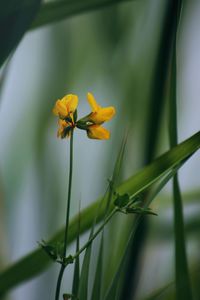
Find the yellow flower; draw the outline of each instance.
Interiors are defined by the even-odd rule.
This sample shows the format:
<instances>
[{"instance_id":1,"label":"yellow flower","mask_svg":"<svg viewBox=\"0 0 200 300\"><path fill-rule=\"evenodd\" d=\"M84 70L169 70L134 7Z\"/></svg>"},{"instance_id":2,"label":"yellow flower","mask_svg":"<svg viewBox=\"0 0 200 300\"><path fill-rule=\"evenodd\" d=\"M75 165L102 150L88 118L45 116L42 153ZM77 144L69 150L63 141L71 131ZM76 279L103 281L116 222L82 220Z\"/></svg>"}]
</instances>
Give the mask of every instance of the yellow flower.
<instances>
[{"instance_id":1,"label":"yellow flower","mask_svg":"<svg viewBox=\"0 0 200 300\"><path fill-rule=\"evenodd\" d=\"M78 105L78 96L73 94L69 94L65 96L60 100L60 99L57 100L55 105L53 109L53 113L57 116L62 119L64 119L68 117L71 117L73 120L73 114L75 111Z\"/></svg>"},{"instance_id":2,"label":"yellow flower","mask_svg":"<svg viewBox=\"0 0 200 300\"><path fill-rule=\"evenodd\" d=\"M94 97L91 93L88 93L87 96L88 101L91 107L92 111L89 115L88 118L88 120L94 123L99 125L107 121L111 120L111 119L115 114L115 108L112 106L104 108L101 107L96 101Z\"/></svg>"},{"instance_id":3,"label":"yellow flower","mask_svg":"<svg viewBox=\"0 0 200 300\"><path fill-rule=\"evenodd\" d=\"M89 138L94 139L99 139L101 140L110 138L110 132L106 129L100 125L109 120L115 115L115 108L111 106L103 108L97 103L94 97L91 93L87 93L87 98L92 110L92 112L86 116L77 121L77 116L78 96L73 94L69 94L65 96L60 100L60 99L57 100L55 105L53 109L54 114L59 117L59 128L56 136L63 138L70 137L72 132L74 128L78 128L86 131Z\"/></svg>"},{"instance_id":4,"label":"yellow flower","mask_svg":"<svg viewBox=\"0 0 200 300\"><path fill-rule=\"evenodd\" d=\"M99 125L90 125L87 130L87 134L89 138L93 139L97 139L102 140L111 138L110 137L110 132L106 129L103 127Z\"/></svg>"},{"instance_id":5,"label":"yellow flower","mask_svg":"<svg viewBox=\"0 0 200 300\"><path fill-rule=\"evenodd\" d=\"M71 131L72 128L71 123L64 121L66 120L59 119L58 121L59 127L57 133L57 137L61 137L62 139L66 137L70 137Z\"/></svg>"}]
</instances>

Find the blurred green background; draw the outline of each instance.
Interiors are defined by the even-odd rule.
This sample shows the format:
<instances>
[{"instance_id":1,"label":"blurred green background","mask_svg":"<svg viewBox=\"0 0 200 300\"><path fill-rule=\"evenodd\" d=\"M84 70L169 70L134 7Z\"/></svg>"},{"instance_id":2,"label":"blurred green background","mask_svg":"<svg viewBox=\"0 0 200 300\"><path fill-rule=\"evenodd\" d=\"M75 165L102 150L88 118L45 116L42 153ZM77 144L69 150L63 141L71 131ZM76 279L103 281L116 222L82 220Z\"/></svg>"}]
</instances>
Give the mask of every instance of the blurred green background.
<instances>
[{"instance_id":1,"label":"blurred green background","mask_svg":"<svg viewBox=\"0 0 200 300\"><path fill-rule=\"evenodd\" d=\"M0 257L0 264L2 268L26 254L37 246L37 241L48 238L63 226L65 215L69 145L68 140L60 140L56 138L57 122L52 113L52 108L56 100L65 94L72 93L78 94L80 103L78 113L81 117L90 111L86 98L87 91L91 91L102 106L115 105L117 113L115 117L106 127L111 130L111 139L107 141L89 140L84 132L77 130L75 134L75 154L72 209L71 215L77 214L80 199L82 209L103 193L110 177L125 130L129 127L129 134L121 178L124 179L133 174L151 159L169 148L168 135L168 111L167 96L158 99L158 110L155 115L151 113L152 100L159 88L159 71L157 67L160 46L163 34L163 22L166 12L168 1L131 1L73 16L65 20L27 32L17 49L10 60L5 80L1 92L0 127L0 187L0 236L1 240ZM199 130L200 45L200 2L196 0L184 1L178 36L177 55L178 128L180 142ZM138 275L135 299L143 299L153 291L174 281L174 253L171 185L168 185L152 205L158 216L149 218L146 238L141 248L140 269ZM200 292L198 284L200 277L199 235L200 231L199 176L200 162L197 153L180 171L180 183L183 194L187 247L190 270L196 299L200 299ZM58 269L54 264L45 273L13 290L9 296L11 300L26 299L53 299L55 284ZM114 259L118 250L116 238L123 229L129 217L124 216L117 222L112 222L110 232L115 248L108 238L106 245L110 260ZM148 145L152 143L151 130L158 113L160 118L159 128L153 153L148 155ZM73 268L69 268L64 280L66 289L70 288ZM163 299L171 299L165 295Z\"/></svg>"}]
</instances>

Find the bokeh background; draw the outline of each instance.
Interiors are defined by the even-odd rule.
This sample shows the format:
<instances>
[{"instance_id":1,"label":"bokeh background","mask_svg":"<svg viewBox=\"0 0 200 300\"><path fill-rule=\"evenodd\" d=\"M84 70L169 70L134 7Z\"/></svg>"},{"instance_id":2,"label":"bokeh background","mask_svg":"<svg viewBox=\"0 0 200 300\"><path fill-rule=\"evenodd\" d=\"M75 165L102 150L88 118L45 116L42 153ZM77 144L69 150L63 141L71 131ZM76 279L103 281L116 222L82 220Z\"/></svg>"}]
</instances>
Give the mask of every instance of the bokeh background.
<instances>
[{"instance_id":1,"label":"bokeh background","mask_svg":"<svg viewBox=\"0 0 200 300\"><path fill-rule=\"evenodd\" d=\"M162 23L167 1L132 1L98 10L73 16L65 20L27 32L11 59L8 67L6 80L1 90L0 117L0 216L0 236L1 240L0 257L1 269L13 262L37 247L37 242L48 238L63 226L65 215L69 145L67 140L56 139L57 122L52 113L52 108L56 99L67 93L78 93L80 104L77 112L81 117L90 111L86 98L87 91L91 91L102 106L115 105L117 112L116 117L106 127L111 130L111 139L107 141L89 140L84 132L77 130L75 134L75 154L73 192L71 215L77 214L80 200L82 209L103 194L111 174L124 133L129 127L129 134L121 178L124 179L133 174L144 165L148 137L150 101L159 43L162 32ZM178 65L178 127L179 141L184 140L199 130L200 120L199 116L200 106L199 98L200 90L200 2L196 0L184 1L178 37L177 53ZM158 213L158 217L150 217L148 224L148 231L142 251L136 298L141 300L152 291L174 281L174 266L173 215L170 183L153 203L153 209ZM199 178L200 160L197 152L180 171L180 182L183 195L186 226L187 247L190 270L194 277L193 284L199 280L200 263L199 248L200 244L199 235L200 229ZM45 273L10 292L8 300L28 299L53 299L57 269L54 264ZM168 149L168 106L166 98L161 115L161 124L156 151L157 155ZM66 288L70 287L72 275L70 267L65 279ZM108 241L107 246L110 250L110 261L117 250ZM112 237L123 230L113 222ZM195 286L196 296L200 300L199 290Z\"/></svg>"}]
</instances>

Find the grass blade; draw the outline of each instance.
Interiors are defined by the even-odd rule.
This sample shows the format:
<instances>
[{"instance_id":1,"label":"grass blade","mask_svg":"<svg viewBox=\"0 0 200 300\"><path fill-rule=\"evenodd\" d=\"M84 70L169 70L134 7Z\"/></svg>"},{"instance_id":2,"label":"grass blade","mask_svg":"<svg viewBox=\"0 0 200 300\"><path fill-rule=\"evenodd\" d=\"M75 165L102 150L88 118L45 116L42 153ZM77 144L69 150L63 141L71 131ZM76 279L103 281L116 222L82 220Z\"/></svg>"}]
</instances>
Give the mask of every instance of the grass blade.
<instances>
[{"instance_id":1,"label":"grass blade","mask_svg":"<svg viewBox=\"0 0 200 300\"><path fill-rule=\"evenodd\" d=\"M3 0L5 1L1 1L0 10L0 39L1 43L0 54L0 67L8 57L10 53L14 50L24 34L29 27L35 16L38 11L40 4L41 0L25 0L27 1L15 0L9 1Z\"/></svg>"},{"instance_id":2,"label":"grass blade","mask_svg":"<svg viewBox=\"0 0 200 300\"><path fill-rule=\"evenodd\" d=\"M129 249L130 248L132 243L132 239L140 222L143 216L139 215L135 217L135 220L134 225L132 229L129 237L123 254L121 258L116 272L110 286L107 291L105 296L104 299L105 300L115 299L121 272L124 267L125 267L126 259L128 257ZM148 207L153 200L159 193L166 184L174 175L184 162L178 166L173 170L162 180L158 186L154 191L148 198L147 202L145 203L145 207Z\"/></svg>"},{"instance_id":3,"label":"grass blade","mask_svg":"<svg viewBox=\"0 0 200 300\"><path fill-rule=\"evenodd\" d=\"M175 241L175 263L176 285L176 296L178 300L182 300L193 299L188 267L185 241L184 224L184 220L182 202L180 188L177 174L174 175L173 182L173 187L174 219ZM181 11L182 2L181 0L176 2L175 18L175 24L174 43L172 51L171 77L171 82L169 102L170 109L169 110L169 124L170 146L173 147L177 145L178 138L177 127L177 109L176 104L177 100L176 93L176 76L177 78L176 69L176 39L178 27L179 20Z\"/></svg>"},{"instance_id":4,"label":"grass blade","mask_svg":"<svg viewBox=\"0 0 200 300\"><path fill-rule=\"evenodd\" d=\"M83 300L88 299L88 283L89 273L90 261L91 257L92 243L90 243L85 252L84 258L82 266L80 280L79 284L78 297L79 300ZM93 225L91 231L89 238L90 239L91 239L93 235L94 227L96 225Z\"/></svg>"},{"instance_id":5,"label":"grass blade","mask_svg":"<svg viewBox=\"0 0 200 300\"><path fill-rule=\"evenodd\" d=\"M103 252L104 246L103 248L104 242L104 232L103 230L100 243L99 252L97 263L96 271L95 276L93 287L91 300L95 299L96 300L101 300L101 296L102 278L103 260Z\"/></svg>"},{"instance_id":6,"label":"grass blade","mask_svg":"<svg viewBox=\"0 0 200 300\"><path fill-rule=\"evenodd\" d=\"M71 1L69 2L65 0L61 0L59 1L55 1L44 3L41 7L39 12L36 18L33 23L31 28L34 29L44 25L46 25L50 23L62 20L73 15L98 9L111 5L127 1L132 1L130 0L89 0L85 1L81 0Z\"/></svg>"},{"instance_id":7,"label":"grass blade","mask_svg":"<svg viewBox=\"0 0 200 300\"><path fill-rule=\"evenodd\" d=\"M76 298L78 295L79 284L80 274L80 263L79 256L77 256L75 260L74 270L74 274L72 288L72 293ZM78 252L80 248L80 205L79 208L79 213L78 228L78 232L76 242L76 252Z\"/></svg>"},{"instance_id":8,"label":"grass blade","mask_svg":"<svg viewBox=\"0 0 200 300\"><path fill-rule=\"evenodd\" d=\"M116 160L112 176L109 186L109 190L108 194L106 207L105 212L105 216L109 211L109 209L113 195L114 191L115 192L117 181L118 180L122 165L123 161L124 154L127 141L128 135L128 131L127 133L122 141L120 149Z\"/></svg>"},{"instance_id":9,"label":"grass blade","mask_svg":"<svg viewBox=\"0 0 200 300\"><path fill-rule=\"evenodd\" d=\"M164 111L166 99L165 92L166 94L166 83L168 80L168 68L170 61L171 51L171 47L173 39L173 25L171 21L173 13L173 0L163 2L163 7L161 11L157 6L155 17L161 14L162 18L159 23L160 31L157 39L154 43L156 44L154 57L155 61L153 65L154 70L150 82L151 86L148 99L148 112L145 124L145 131L143 139L144 141L143 159L142 163L149 164L155 156L159 140L159 137L162 126L162 116ZM143 218L132 241L129 258L127 262L127 267L123 281L122 296L125 299L134 298L137 288L138 274L140 270L142 255L148 230L148 218ZM148 34L154 34L151 30Z\"/></svg>"},{"instance_id":10,"label":"grass blade","mask_svg":"<svg viewBox=\"0 0 200 300\"><path fill-rule=\"evenodd\" d=\"M190 155L199 149L200 145L200 132L198 132L172 149L166 152L136 174L125 181L117 187L117 193L122 194L127 193L131 196L137 195L142 191L149 187L157 181L164 175L183 161ZM39 274L47 268L51 261L47 255L39 248L21 259L0 273L0 295L22 282L31 278ZM80 233L85 232L92 225L97 209L102 198L100 198L95 202L81 212L81 220ZM70 221L68 241L70 244L75 238L77 234L77 228L78 216L76 216ZM62 229L48 242L52 243L62 239L64 230ZM104 217L105 208L103 205L100 207L98 219L100 222Z\"/></svg>"},{"instance_id":11,"label":"grass blade","mask_svg":"<svg viewBox=\"0 0 200 300\"><path fill-rule=\"evenodd\" d=\"M106 216L109 211L109 207L115 190L116 182L117 178L118 178L121 167L125 149L125 147L127 139L127 135L126 135L123 140L120 149L119 153L116 160L114 169L111 181L109 183L109 188L105 195L106 202L106 206L104 218L104 222ZM88 246L86 250L84 258L81 272L80 283L79 289L78 296L80 300L83 299L83 300L88 299L88 286L89 270L91 255L92 245L92 241ZM103 231L102 234L101 243L99 251L99 257L97 265L97 272L98 272L103 270L102 269L102 262L103 240ZM90 241L93 238L94 230L97 220L99 212L99 209L98 209L92 226L91 231L89 238ZM96 286L95 285L98 285L98 289L100 284L99 277L96 277L96 279L94 283L95 293L96 291L99 296L100 294L100 289L96 290ZM102 205L101 201L98 208ZM101 272L100 272L100 276L101 276ZM91 299L95 299L97 298L93 298Z\"/></svg>"}]
</instances>

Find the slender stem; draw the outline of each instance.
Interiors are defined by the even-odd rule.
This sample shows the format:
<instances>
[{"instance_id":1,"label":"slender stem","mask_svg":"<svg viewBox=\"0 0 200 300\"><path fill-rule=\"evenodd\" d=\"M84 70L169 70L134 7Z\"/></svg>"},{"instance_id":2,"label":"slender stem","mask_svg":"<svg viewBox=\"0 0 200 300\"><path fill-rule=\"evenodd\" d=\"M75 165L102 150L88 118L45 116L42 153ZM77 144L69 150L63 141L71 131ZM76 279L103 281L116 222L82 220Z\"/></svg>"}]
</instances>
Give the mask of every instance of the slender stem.
<instances>
[{"instance_id":1,"label":"slender stem","mask_svg":"<svg viewBox=\"0 0 200 300\"><path fill-rule=\"evenodd\" d=\"M56 289L55 299L57 300L59 299L60 291L61 283L63 275L65 268L65 267L62 263L58 277Z\"/></svg>"},{"instance_id":2,"label":"slender stem","mask_svg":"<svg viewBox=\"0 0 200 300\"><path fill-rule=\"evenodd\" d=\"M109 214L102 224L94 234L83 247L81 247L79 251L74 254L73 259L74 259L80 255L90 244L97 236L104 228L105 226L112 217L118 210L116 207L115 210L114 208L110 214Z\"/></svg>"},{"instance_id":3,"label":"slender stem","mask_svg":"<svg viewBox=\"0 0 200 300\"><path fill-rule=\"evenodd\" d=\"M55 300L59 300L60 290L62 279L64 273L65 267L64 261L66 254L67 249L68 231L69 220L70 210L71 195L72 183L73 165L73 130L71 131L70 144L70 162L69 173L68 192L67 206L66 215L66 221L65 226L64 241L63 254L63 258L60 270L58 277L57 283L55 296Z\"/></svg>"},{"instance_id":4,"label":"slender stem","mask_svg":"<svg viewBox=\"0 0 200 300\"><path fill-rule=\"evenodd\" d=\"M71 133L70 144L70 161L69 176L68 193L67 205L66 218L65 231L64 240L63 257L63 259L66 255L67 246L68 232L69 219L70 211L71 193L72 183L73 165L73 129Z\"/></svg>"}]
</instances>

